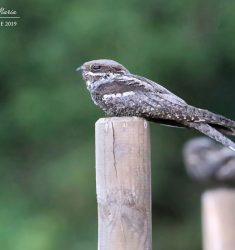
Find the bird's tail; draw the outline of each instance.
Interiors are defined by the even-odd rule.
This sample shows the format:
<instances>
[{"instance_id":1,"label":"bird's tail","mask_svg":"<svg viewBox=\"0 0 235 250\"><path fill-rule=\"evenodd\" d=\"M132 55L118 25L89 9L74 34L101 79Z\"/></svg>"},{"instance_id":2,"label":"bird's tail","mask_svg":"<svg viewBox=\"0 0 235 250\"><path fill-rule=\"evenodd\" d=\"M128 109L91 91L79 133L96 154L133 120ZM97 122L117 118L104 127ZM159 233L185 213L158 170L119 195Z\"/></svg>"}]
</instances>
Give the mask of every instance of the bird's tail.
<instances>
[{"instance_id":1,"label":"bird's tail","mask_svg":"<svg viewBox=\"0 0 235 250\"><path fill-rule=\"evenodd\" d=\"M235 128L224 126L216 124L210 123L209 124L209 125L219 131L223 134L230 136L235 136Z\"/></svg>"},{"instance_id":2,"label":"bird's tail","mask_svg":"<svg viewBox=\"0 0 235 250\"><path fill-rule=\"evenodd\" d=\"M219 131L208 124L204 123L187 123L187 126L191 128L193 128L208 136L213 139L234 151L235 151L235 143L221 133Z\"/></svg>"},{"instance_id":3,"label":"bird's tail","mask_svg":"<svg viewBox=\"0 0 235 250\"><path fill-rule=\"evenodd\" d=\"M208 124L220 132L227 135L231 136L235 136L235 121L234 121L223 116L218 114L216 114L207 110L196 108L197 109L193 111L197 114L197 117L202 121Z\"/></svg>"}]
</instances>

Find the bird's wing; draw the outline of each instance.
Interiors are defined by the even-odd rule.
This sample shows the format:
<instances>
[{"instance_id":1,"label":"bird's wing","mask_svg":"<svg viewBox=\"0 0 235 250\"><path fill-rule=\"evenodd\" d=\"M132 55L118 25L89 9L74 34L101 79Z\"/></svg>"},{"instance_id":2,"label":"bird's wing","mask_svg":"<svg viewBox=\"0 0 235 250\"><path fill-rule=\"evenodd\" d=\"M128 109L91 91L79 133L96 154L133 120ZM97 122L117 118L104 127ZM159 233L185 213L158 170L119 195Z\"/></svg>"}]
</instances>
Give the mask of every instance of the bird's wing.
<instances>
[{"instance_id":1,"label":"bird's wing","mask_svg":"<svg viewBox=\"0 0 235 250\"><path fill-rule=\"evenodd\" d=\"M203 122L207 123L213 127L214 128L223 133L228 135L235 136L235 121L229 119L221 115L216 114L207 110L202 109L188 105L185 101L168 90L162 86L150 80L140 76L135 76L136 78L144 83L153 87L153 91L159 96L157 97L162 97L165 101L165 105L169 104L170 105L175 103L178 107L176 111L174 110L175 113L176 112L182 108L188 106L186 107L188 108L184 109L186 115L187 114L188 114L189 122L193 117L193 121L198 122Z\"/></svg>"},{"instance_id":2,"label":"bird's wing","mask_svg":"<svg viewBox=\"0 0 235 250\"><path fill-rule=\"evenodd\" d=\"M165 88L158 84L150 80L140 76L130 74L130 75L121 76L117 76L107 83L107 80L101 83L97 92L102 96L109 95L113 98L116 94L120 94L127 93L137 94L138 98L143 100L140 105L144 108L150 107L147 113L143 111L143 115L148 119L157 122L170 125L177 126L184 126L182 121L198 123L203 123L208 124L215 129L225 134L231 135L235 136L235 122L224 117L220 115L215 114L207 110L197 108L187 104L184 100L180 98ZM124 95L128 99L132 99L134 96Z\"/></svg>"},{"instance_id":3,"label":"bird's wing","mask_svg":"<svg viewBox=\"0 0 235 250\"><path fill-rule=\"evenodd\" d=\"M96 88L95 91L101 95L109 95L114 94L114 95L119 93L122 94L126 92L134 91L137 92L146 92L150 91L149 86L148 88L142 84L139 83L141 82L133 77L127 76L117 76L111 79L104 79L102 82L101 80L99 84Z\"/></svg>"},{"instance_id":4,"label":"bird's wing","mask_svg":"<svg viewBox=\"0 0 235 250\"><path fill-rule=\"evenodd\" d=\"M111 80L109 79L107 84L107 80L104 80L100 85L98 90L104 94L109 94L122 93L130 91L141 92L145 93L146 92L150 92L158 98L161 98L165 100L170 103L184 106L188 104L182 99L177 96L165 88L158 84L146 78L139 76L130 74L130 75L121 76L117 76L115 77Z\"/></svg>"},{"instance_id":5,"label":"bird's wing","mask_svg":"<svg viewBox=\"0 0 235 250\"><path fill-rule=\"evenodd\" d=\"M136 80L141 82L141 83L146 85L147 86L151 86L153 91L164 99L172 103L175 103L179 105L181 104L183 105L187 105L187 103L182 99L173 93L171 92L167 89L155 82L143 77L135 75L134 78L136 78Z\"/></svg>"},{"instance_id":6,"label":"bird's wing","mask_svg":"<svg viewBox=\"0 0 235 250\"><path fill-rule=\"evenodd\" d=\"M180 111L182 107L188 106L187 107L184 111L188 114L189 121L190 121L192 117L194 122L203 122L207 123L214 128L223 133L231 136L235 136L235 121L229 119L221 115L216 114L207 110L202 109L188 105L185 101L174 94L165 88L158 84L150 80L143 77L137 76L135 76L136 78L148 83L149 84L154 87L154 91L166 101L165 104L176 104Z\"/></svg>"}]
</instances>

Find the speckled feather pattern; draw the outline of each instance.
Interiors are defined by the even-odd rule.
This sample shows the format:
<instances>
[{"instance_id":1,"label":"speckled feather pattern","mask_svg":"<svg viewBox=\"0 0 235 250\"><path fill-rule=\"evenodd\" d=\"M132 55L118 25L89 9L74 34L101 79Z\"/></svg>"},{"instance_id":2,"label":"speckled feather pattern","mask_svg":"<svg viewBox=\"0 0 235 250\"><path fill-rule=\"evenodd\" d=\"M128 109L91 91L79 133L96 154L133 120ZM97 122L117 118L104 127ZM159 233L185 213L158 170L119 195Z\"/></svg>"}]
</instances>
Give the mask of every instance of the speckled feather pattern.
<instances>
[{"instance_id":1,"label":"speckled feather pattern","mask_svg":"<svg viewBox=\"0 0 235 250\"><path fill-rule=\"evenodd\" d=\"M235 151L235 143L222 134L235 135L235 122L220 115L215 114L207 110L197 108L187 104L184 100L174 94L162 86L150 80L143 77L131 74L125 67L115 61L103 59L86 62L80 68L88 89L95 104L99 106L108 116L135 116L142 117L155 122L159 122L168 125L193 128L203 133L226 146Z\"/></svg>"}]
</instances>

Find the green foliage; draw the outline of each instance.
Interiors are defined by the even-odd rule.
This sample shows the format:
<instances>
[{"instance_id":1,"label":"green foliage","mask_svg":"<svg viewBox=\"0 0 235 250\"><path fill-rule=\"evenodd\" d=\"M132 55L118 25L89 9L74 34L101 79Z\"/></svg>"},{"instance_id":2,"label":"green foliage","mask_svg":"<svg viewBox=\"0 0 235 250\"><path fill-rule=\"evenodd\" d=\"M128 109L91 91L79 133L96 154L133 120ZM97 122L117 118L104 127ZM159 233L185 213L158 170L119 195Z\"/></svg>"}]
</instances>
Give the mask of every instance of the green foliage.
<instances>
[{"instance_id":1,"label":"green foliage","mask_svg":"<svg viewBox=\"0 0 235 250\"><path fill-rule=\"evenodd\" d=\"M6 250L55 250L95 249L97 238L96 202L95 197L94 122L104 114L93 105L82 79L75 71L76 67L89 59L110 58L119 61L134 73L145 76L161 83L191 103L226 115L233 119L235 115L232 103L235 89L235 36L235 3L231 1L208 0L204 1L175 1L151 0L147 2L138 0L102 1L57 1L53 0L31 1L0 1L0 6L17 10L21 18L17 27L12 28L0 27L0 172L0 248ZM165 250L200 249L200 212L199 206L200 189L186 177L181 157L181 147L187 139L198 134L191 131L169 128L158 125L152 125L152 141L154 249Z\"/></svg>"}]
</instances>

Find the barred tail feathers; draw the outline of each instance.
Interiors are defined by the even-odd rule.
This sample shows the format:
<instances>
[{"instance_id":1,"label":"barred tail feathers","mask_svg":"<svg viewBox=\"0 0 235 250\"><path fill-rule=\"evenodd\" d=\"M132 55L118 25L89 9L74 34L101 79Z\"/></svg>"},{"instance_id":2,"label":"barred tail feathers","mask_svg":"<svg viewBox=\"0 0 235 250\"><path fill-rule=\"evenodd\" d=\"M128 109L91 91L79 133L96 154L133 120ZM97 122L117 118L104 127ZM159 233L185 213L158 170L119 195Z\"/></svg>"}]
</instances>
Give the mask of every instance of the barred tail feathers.
<instances>
[{"instance_id":1,"label":"barred tail feathers","mask_svg":"<svg viewBox=\"0 0 235 250\"><path fill-rule=\"evenodd\" d=\"M193 128L197 130L211 138L222 144L226 147L230 148L231 150L235 151L235 143L221 133L217 130L211 126L205 123L187 123L185 125L191 128Z\"/></svg>"},{"instance_id":2,"label":"barred tail feathers","mask_svg":"<svg viewBox=\"0 0 235 250\"><path fill-rule=\"evenodd\" d=\"M200 123L200 121L206 123L217 130L223 134L225 134L231 136L235 136L235 121L234 121L223 116L218 114L216 114L207 110L202 109L193 107L194 106L190 106L189 112L193 112L199 120L198 122ZM195 122L197 122L196 119Z\"/></svg>"}]
</instances>

